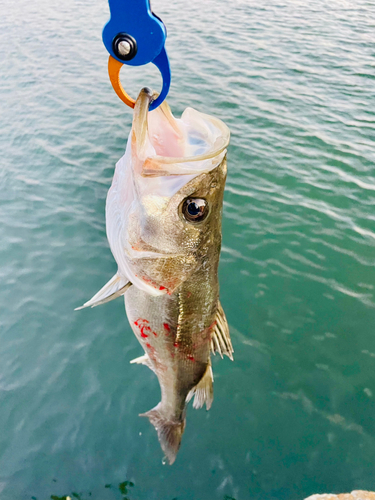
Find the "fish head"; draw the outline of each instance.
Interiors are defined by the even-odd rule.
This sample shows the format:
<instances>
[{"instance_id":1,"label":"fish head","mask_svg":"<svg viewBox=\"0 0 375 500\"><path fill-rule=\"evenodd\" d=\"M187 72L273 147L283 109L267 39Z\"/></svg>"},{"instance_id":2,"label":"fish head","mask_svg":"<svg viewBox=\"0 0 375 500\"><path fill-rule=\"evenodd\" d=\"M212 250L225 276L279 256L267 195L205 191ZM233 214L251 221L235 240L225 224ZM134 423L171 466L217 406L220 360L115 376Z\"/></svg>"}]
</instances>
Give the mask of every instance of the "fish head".
<instances>
[{"instance_id":1,"label":"fish head","mask_svg":"<svg viewBox=\"0 0 375 500\"><path fill-rule=\"evenodd\" d=\"M215 252L219 253L221 241L221 228L222 204L226 172L226 162L224 158L219 166L209 172L201 174L187 182L181 189L170 198L154 195L140 198L138 208L129 215L129 222L127 238L132 250L128 254L134 273L142 280L159 291L171 294L190 276L192 272Z\"/></svg>"},{"instance_id":2,"label":"fish head","mask_svg":"<svg viewBox=\"0 0 375 500\"><path fill-rule=\"evenodd\" d=\"M226 147L229 141L229 130L221 121L187 108L180 120L176 120L165 103L155 111L148 112L151 95L144 89L137 100L131 134L126 153L117 165L114 180L107 201L107 232L111 247L120 269L134 285L154 295L174 293L178 288L195 270L220 253L222 204L226 175Z\"/></svg>"}]
</instances>

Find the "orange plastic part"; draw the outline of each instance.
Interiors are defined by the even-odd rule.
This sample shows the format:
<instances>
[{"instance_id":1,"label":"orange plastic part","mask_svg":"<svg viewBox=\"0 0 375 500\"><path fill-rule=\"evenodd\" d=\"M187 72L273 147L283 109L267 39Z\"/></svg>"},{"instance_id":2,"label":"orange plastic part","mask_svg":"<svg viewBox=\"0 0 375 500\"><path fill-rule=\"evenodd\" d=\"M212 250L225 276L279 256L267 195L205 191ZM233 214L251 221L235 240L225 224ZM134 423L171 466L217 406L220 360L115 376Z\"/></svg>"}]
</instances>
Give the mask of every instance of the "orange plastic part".
<instances>
[{"instance_id":1,"label":"orange plastic part","mask_svg":"<svg viewBox=\"0 0 375 500\"><path fill-rule=\"evenodd\" d=\"M111 56L109 56L108 65L108 71L110 80L114 90L120 99L131 108L134 108L135 104L135 100L133 99L127 94L122 86L120 79L120 71L123 64L115 59Z\"/></svg>"}]
</instances>

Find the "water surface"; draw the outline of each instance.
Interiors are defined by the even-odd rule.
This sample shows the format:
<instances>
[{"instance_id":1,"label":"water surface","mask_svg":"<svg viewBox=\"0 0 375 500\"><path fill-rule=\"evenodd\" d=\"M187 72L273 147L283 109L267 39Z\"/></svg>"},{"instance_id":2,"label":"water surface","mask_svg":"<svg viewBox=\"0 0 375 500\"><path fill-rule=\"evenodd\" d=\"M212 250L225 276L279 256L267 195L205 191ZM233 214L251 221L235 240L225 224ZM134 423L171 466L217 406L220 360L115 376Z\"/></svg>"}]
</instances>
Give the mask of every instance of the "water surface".
<instances>
[{"instance_id":1,"label":"water surface","mask_svg":"<svg viewBox=\"0 0 375 500\"><path fill-rule=\"evenodd\" d=\"M72 311L89 298L117 271L105 237L104 206L115 163L123 155L132 115L114 94L107 77L107 54L101 41L101 30L109 15L106 1L21 1L3 4L0 37L1 80L0 259L0 487L2 500L43 500L73 493L82 500L229 500L299 500L315 492L375 489L375 297L374 53L375 4L370 1L237 0L230 3L219 0L154 0L153 7L169 29L167 44L173 75L169 103L177 116L189 105L223 119L232 130L223 218L223 245L220 273L222 303L228 318L235 351L235 362L214 358L215 400L210 412L189 408L186 431L177 461L172 467L164 465L155 431L147 420L137 417L160 401L157 378L145 367L128 364L142 352L128 324L121 299L94 310ZM124 68L122 82L133 96L144 86L161 87L156 68Z\"/></svg>"}]
</instances>

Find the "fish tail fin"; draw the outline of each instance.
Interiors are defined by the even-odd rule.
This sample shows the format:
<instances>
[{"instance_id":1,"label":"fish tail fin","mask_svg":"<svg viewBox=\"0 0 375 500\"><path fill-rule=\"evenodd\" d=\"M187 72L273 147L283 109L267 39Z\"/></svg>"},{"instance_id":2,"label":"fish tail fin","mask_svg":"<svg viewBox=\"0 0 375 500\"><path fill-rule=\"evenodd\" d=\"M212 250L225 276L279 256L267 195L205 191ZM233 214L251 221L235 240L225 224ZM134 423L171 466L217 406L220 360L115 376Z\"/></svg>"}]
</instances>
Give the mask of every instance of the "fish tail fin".
<instances>
[{"instance_id":1,"label":"fish tail fin","mask_svg":"<svg viewBox=\"0 0 375 500\"><path fill-rule=\"evenodd\" d=\"M168 459L170 466L174 463L178 451L180 447L182 437L185 427L185 419L173 421L164 416L161 409L161 402L156 407L140 416L149 418L150 421L155 428L158 434L158 438L162 449Z\"/></svg>"}]
</instances>

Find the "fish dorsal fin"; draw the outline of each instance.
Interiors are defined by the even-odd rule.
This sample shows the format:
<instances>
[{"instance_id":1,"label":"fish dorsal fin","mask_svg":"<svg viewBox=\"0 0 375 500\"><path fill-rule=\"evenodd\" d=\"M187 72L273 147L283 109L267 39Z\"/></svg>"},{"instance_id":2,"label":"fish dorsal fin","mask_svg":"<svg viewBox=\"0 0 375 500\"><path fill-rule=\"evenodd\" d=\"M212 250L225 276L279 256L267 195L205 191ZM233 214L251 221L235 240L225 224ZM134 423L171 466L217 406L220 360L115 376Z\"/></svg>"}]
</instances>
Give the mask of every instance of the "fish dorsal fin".
<instances>
[{"instance_id":1,"label":"fish dorsal fin","mask_svg":"<svg viewBox=\"0 0 375 500\"><path fill-rule=\"evenodd\" d=\"M223 355L227 355L233 361L233 349L229 333L229 329L225 314L221 305L220 301L218 301L218 305L216 317L216 324L212 335L211 344L211 349L214 354L219 353L223 359Z\"/></svg>"},{"instance_id":2,"label":"fish dorsal fin","mask_svg":"<svg viewBox=\"0 0 375 500\"><path fill-rule=\"evenodd\" d=\"M200 381L194 388L190 390L186 398L186 402L189 402L194 395L193 407L196 409L200 408L206 403L206 409L209 410L212 404L213 398L213 375L211 366L211 362L207 366L206 370Z\"/></svg>"},{"instance_id":3,"label":"fish dorsal fin","mask_svg":"<svg viewBox=\"0 0 375 500\"><path fill-rule=\"evenodd\" d=\"M87 307L95 307L115 299L119 297L125 293L132 283L125 279L121 277L116 273L106 285L98 292L87 302L82 306L75 309L76 310L80 310Z\"/></svg>"}]
</instances>

